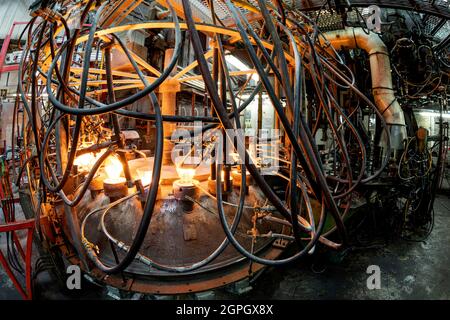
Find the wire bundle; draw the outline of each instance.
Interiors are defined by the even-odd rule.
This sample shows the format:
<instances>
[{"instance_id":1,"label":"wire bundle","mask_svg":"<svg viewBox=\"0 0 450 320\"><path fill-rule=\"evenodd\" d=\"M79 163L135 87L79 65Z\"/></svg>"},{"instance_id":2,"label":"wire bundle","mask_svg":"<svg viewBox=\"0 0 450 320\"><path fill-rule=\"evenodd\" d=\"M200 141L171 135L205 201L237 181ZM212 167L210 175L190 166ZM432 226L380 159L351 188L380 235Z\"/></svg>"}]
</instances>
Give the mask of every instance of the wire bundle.
<instances>
[{"instance_id":1,"label":"wire bundle","mask_svg":"<svg viewBox=\"0 0 450 320\"><path fill-rule=\"evenodd\" d=\"M154 122L156 130L152 181L148 190L142 217L131 245L114 238L107 230L104 219L111 209L136 196L139 192L91 212L84 219L79 230L75 230L77 224L68 219L70 226L91 259L102 272L113 274L123 271L135 260L162 271L183 273L202 268L218 257L230 243L246 258L263 265L280 265L294 261L312 252L318 243L338 248L349 243L344 221L350 210L353 193L360 185L373 181L383 172L389 161L390 146L378 169L369 172L367 147L355 122L363 106L376 114L390 142L386 121L372 101L357 88L354 75L343 59L331 46L325 47L320 44L324 37L314 21L301 12L285 9L283 2L270 3L258 0L258 7L241 1L225 1L237 31L239 45L244 48L260 80L247 99L240 103L235 99L236 92L225 57L227 48L234 45L224 34L228 30L214 14L213 2L209 3L214 29L222 32L213 32L214 58L212 70L204 55L204 46L188 0L182 0L185 23L181 23L168 0L175 41L173 55L165 69L151 82L141 69L135 56L112 30L103 30L99 23L108 1L97 7L95 1L89 0L77 18L80 28L69 28L70 7L65 15L55 13L52 19L34 18L28 26L28 43L21 62L19 90L22 102L16 105L15 116L23 105L24 112L21 127L26 157L25 166L34 191L41 201L62 200L68 207L75 207L80 203L101 166L110 155L117 154L123 164L126 180L132 185L127 159L120 150L124 148L118 116ZM162 114L155 90L168 79L176 66L182 49L182 29L188 31L198 65L213 112L203 130L210 128L234 130L241 129L240 115L261 91L268 96L284 132L287 146L285 172L290 183L285 198L280 197L262 176L259 167L251 161L243 140L239 136L235 142L236 151L246 164L241 166L242 180L239 202L232 225L228 224L225 214L221 174L216 175L217 210L226 237L217 249L203 261L187 266L167 266L152 260L139 252L153 216L161 173L165 122L193 122L207 117L185 117ZM292 235L283 235L296 242L299 250L291 257L280 260L264 259L243 247L235 237L245 206L246 170L250 174L273 208L292 229ZM113 266L108 266L100 261L96 247L84 235L87 218L101 211L102 231L117 248L125 252L125 256ZM116 101L114 72L111 65L111 52L113 45L123 51L134 71L134 80L139 82L139 90L123 99ZM103 151L81 184L71 193L66 192L72 177L75 157L85 153ZM326 127L331 132L334 150L330 156L334 170L326 171L315 138L320 127ZM126 110L127 106L148 95L153 114ZM356 98L357 106L350 112L339 103L338 93L349 90ZM261 15L260 25L255 28L237 6ZM112 126L111 130L88 131L103 126L101 116L110 116ZM222 172L223 150L215 150L217 163L213 172ZM95 95L95 83L101 83L106 89L106 95ZM328 215L333 219L335 227L324 233ZM96 137L89 147L82 147L86 135ZM341 243L333 242L327 238L336 230ZM313 213L312 201L319 203L321 208L318 216ZM78 54L82 57L81 68L74 59ZM304 111L315 110L313 119ZM92 53L103 58L91 60ZM254 211L269 211L267 206ZM47 94L48 102L41 99ZM53 9L57 12L57 2Z\"/></svg>"}]
</instances>

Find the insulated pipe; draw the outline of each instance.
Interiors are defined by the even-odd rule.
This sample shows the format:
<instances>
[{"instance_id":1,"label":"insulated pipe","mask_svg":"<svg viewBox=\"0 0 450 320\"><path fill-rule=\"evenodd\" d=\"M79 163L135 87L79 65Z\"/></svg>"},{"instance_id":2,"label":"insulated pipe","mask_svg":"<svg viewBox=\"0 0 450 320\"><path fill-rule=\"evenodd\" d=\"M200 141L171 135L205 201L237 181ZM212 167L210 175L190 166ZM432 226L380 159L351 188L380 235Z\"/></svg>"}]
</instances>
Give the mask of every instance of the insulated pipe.
<instances>
[{"instance_id":1,"label":"insulated pipe","mask_svg":"<svg viewBox=\"0 0 450 320\"><path fill-rule=\"evenodd\" d=\"M359 48L367 52L369 56L370 62L373 95L375 104L383 116L391 132L391 145L395 150L403 149L403 140L407 137L404 113L395 96L392 82L391 67L388 49L377 33L370 32L368 35L362 28L354 28L350 27L343 30L339 30L323 33L326 39L321 38L321 45L326 46L332 45L336 50L345 49L354 49Z\"/></svg>"},{"instance_id":2,"label":"insulated pipe","mask_svg":"<svg viewBox=\"0 0 450 320\"><path fill-rule=\"evenodd\" d=\"M176 115L177 97L177 92L181 92L180 91L181 86L179 81L175 80L168 79L164 82L163 82L159 88L159 92L161 95L161 102L162 114L169 115L173 116ZM173 134L176 129L177 125L174 123L164 122L163 126L166 137L170 137L164 140L163 165L168 165L172 164L172 152L174 144L171 140ZM170 48L165 50L164 68L170 67L170 63L173 57L174 49Z\"/></svg>"}]
</instances>

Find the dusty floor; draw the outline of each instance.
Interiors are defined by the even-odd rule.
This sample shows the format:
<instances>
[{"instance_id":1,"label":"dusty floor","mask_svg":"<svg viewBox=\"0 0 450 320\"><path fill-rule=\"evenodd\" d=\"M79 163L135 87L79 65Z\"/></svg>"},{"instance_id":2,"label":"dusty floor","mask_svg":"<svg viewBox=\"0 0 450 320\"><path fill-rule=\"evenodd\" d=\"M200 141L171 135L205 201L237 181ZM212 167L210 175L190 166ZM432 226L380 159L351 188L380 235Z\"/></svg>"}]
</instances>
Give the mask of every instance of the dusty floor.
<instances>
[{"instance_id":1,"label":"dusty floor","mask_svg":"<svg viewBox=\"0 0 450 320\"><path fill-rule=\"evenodd\" d=\"M400 240L380 249L365 251L353 252L349 255L339 264L329 264L325 267L308 263L270 271L263 275L256 284L252 294L252 298L301 299L434 299L450 300L450 198L446 196L439 196L435 204L435 227L431 235L425 243L406 242ZM371 265L376 265L380 267L381 273L381 290L367 290L367 268Z\"/></svg>"},{"instance_id":2,"label":"dusty floor","mask_svg":"<svg viewBox=\"0 0 450 320\"><path fill-rule=\"evenodd\" d=\"M378 249L354 251L349 254L339 263L324 263L316 261L303 261L291 266L266 270L255 283L251 292L243 295L235 295L223 290L218 291L208 298L237 299L396 299L450 299L450 196L441 195L436 199L435 208L435 227L431 235L425 243L408 242L400 240ZM367 275L366 271L369 265L376 265L380 267L381 273L381 290L367 290ZM0 299L19 299L20 297L0 267ZM57 290L49 281L41 293L41 297L51 299L65 299L70 298ZM100 298L104 291L91 289L75 297L79 299ZM0 236L0 245L4 243L5 238Z\"/></svg>"}]
</instances>

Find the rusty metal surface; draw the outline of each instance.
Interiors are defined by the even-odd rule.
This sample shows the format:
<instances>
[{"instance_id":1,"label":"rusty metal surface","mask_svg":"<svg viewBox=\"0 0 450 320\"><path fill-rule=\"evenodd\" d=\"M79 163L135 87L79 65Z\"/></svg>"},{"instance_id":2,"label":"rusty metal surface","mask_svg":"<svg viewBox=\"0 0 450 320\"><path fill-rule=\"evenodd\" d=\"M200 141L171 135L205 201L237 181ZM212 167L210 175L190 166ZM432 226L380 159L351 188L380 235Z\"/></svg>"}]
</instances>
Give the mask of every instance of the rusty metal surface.
<instances>
[{"instance_id":1,"label":"rusty metal surface","mask_svg":"<svg viewBox=\"0 0 450 320\"><path fill-rule=\"evenodd\" d=\"M218 216L194 204L194 212L188 213L182 212L182 206L173 198L167 195L171 186L162 186L164 199L160 199L155 207L155 214L140 252L160 263L175 266L185 265L200 261L210 255L225 238ZM264 266L250 262L237 253L231 244L216 260L207 266L191 273L179 274L158 271L136 262L127 269L124 278L120 275L107 275L95 268L89 270L89 274L98 281L121 289L152 294L176 294L206 291L224 286L246 278L262 270ZM115 209L106 220L108 230L117 238L127 243L133 239L143 208L137 199L133 199ZM109 264L115 263L109 242L100 230L99 216L95 216L87 226L87 236L100 247L102 261ZM81 220L87 212L109 203L108 198L101 193L93 201L88 193L75 212ZM285 249L271 245L271 240L265 239L256 243L255 249L263 258L276 259ZM236 237L249 249L250 245L249 238L243 236L251 226L252 210L246 209L237 232L243 234ZM74 255L70 245L59 248L71 263L85 267L79 256ZM257 189L251 187L247 203L264 200ZM206 195L198 200L211 211L215 211L215 202ZM278 228L265 223L257 227L260 233ZM230 223L235 213L236 208L227 206L225 209ZM235 191L228 199L232 204L237 200L239 189ZM72 244L69 230L64 231Z\"/></svg>"},{"instance_id":2,"label":"rusty metal surface","mask_svg":"<svg viewBox=\"0 0 450 320\"><path fill-rule=\"evenodd\" d=\"M172 266L182 266L189 265L207 258L222 242L225 237L218 215L214 213L216 205L212 199L204 195L198 201L211 211L206 210L194 203L194 211L187 213L182 211L182 203L169 195L171 191L171 186L162 186L162 194L164 199L160 199L156 205L151 224L140 252L161 264ZM112 210L105 220L108 231L116 238L127 244L131 243L142 215L142 207L138 199L132 199ZM101 259L110 265L115 263L109 242L100 230L99 215L90 219L86 229L87 238L100 247ZM230 245L213 263L193 273L210 270L242 260L242 256ZM253 210L245 209L237 233L238 240L249 250L251 243L251 238L245 234L252 228L252 220ZM104 195L100 195L93 201L86 196L86 202L79 207L79 220L83 219L85 214L93 209L107 204L109 200ZM174 275L153 269L139 263L133 263L126 271L146 275ZM246 204L265 201L265 200L252 188L247 199ZM277 230L274 226L265 222L258 225L258 230L262 235L270 230ZM226 206L225 209L229 223L231 223L236 211L236 207ZM256 242L255 250L257 251L270 244L272 240L264 239ZM238 201L238 189L229 197L229 202L234 203Z\"/></svg>"},{"instance_id":3,"label":"rusty metal surface","mask_svg":"<svg viewBox=\"0 0 450 320\"><path fill-rule=\"evenodd\" d=\"M217 269L213 271L199 275L166 278L148 276L144 277L140 276L126 274L125 278L120 275L116 275L108 276L96 269L90 270L90 275L94 277L96 280L108 285L124 290L150 294L165 295L177 295L187 293L193 293L206 291L219 288L247 278L251 275L255 275L265 267L256 263L250 263L246 260L228 267ZM261 254L261 257L268 259L276 259L282 254L283 250L275 247L270 247ZM74 264L79 264L80 260L75 256L70 258L70 262Z\"/></svg>"}]
</instances>

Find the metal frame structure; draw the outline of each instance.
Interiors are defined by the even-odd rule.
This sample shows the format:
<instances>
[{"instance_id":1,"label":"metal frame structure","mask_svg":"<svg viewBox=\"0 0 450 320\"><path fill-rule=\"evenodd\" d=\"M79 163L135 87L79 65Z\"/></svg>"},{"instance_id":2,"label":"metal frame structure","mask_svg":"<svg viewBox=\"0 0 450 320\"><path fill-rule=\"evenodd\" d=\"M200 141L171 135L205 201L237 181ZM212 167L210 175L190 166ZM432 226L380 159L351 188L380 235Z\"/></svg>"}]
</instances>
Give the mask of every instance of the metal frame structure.
<instances>
[{"instance_id":1,"label":"metal frame structure","mask_svg":"<svg viewBox=\"0 0 450 320\"><path fill-rule=\"evenodd\" d=\"M21 25L25 25L29 22L14 22L10 29L10 30L7 36L4 40L0 52L0 74L4 72L18 71L18 64L14 65L4 65L4 63L8 49L11 39L14 30L16 26Z\"/></svg>"},{"instance_id":2,"label":"metal frame structure","mask_svg":"<svg viewBox=\"0 0 450 320\"><path fill-rule=\"evenodd\" d=\"M431 180L437 181L430 150L425 146L426 134L420 136L406 135L415 130L406 120L392 80L390 51L378 35L356 27L324 33L304 11L324 9L324 1L306 1L291 3L292 10L287 13L281 2L226 0L224 5L230 15L219 20L214 9L217 1L202 2L208 21L195 14L197 1L156 1L168 10L161 15L171 20L124 23L125 17L140 1L97 2L90 0L83 2L64 1L64 8L55 2L53 7L38 8L27 26L28 41L19 70L19 93L23 107L23 119L19 119L17 102L14 124L22 135L20 175L26 173L33 207L29 216L40 214L35 220L44 224L44 243L70 263L79 265L97 281L125 290L156 294L172 294L204 291L236 282L269 266L279 266L312 254L319 245L336 250L351 246L346 222L352 214L352 201L369 189L402 187L427 192L433 189ZM276 127L284 129L282 137L276 137L276 143L284 143L283 157L282 173L274 174L286 191L277 190L262 175L264 165L253 160L242 136L230 137L233 151L244 164L213 163L202 172L185 177L178 169L183 166L170 160L171 146L168 140L179 122L205 121L200 131L211 129L228 134L241 128L240 115L259 94L258 111L262 110L263 92L273 107ZM127 47L118 34L138 30L166 34L171 44L161 50L162 62L157 66ZM210 218L209 240L217 240L218 245L206 251L208 257L177 256L175 250L195 252L196 247L185 244L195 237L182 226L183 240L178 242L167 230L181 221L199 225ZM198 116L176 115L177 93L195 81L202 81L205 89L204 96L212 115ZM152 158L136 147L126 145L119 117L145 122L147 131L154 128ZM362 67L371 69L370 97L356 86L356 77L338 51L357 50L366 60ZM182 48L182 33L189 34L187 45L192 46L195 59L179 71L176 66ZM370 136L360 123L365 114L377 120L379 140L366 143L361 135ZM245 70L230 70L225 56L243 51L252 67ZM315 135L324 128L330 132L332 143L329 152L319 151ZM408 10L436 15L435 6L408 0ZM384 7L406 9L406 2L375 1L370 3ZM162 209L167 204L176 223L167 223L152 216L169 212ZM297 251L290 258L280 258L286 243L296 244ZM427 227L434 198L423 200ZM130 110L138 100L148 98L145 111ZM152 176L144 187L144 176L137 174L143 163ZM351 105L344 107L339 95L343 91L352 96ZM210 153L219 160L227 156L220 146ZM437 86L431 92L446 100L446 91ZM230 181L233 166L240 178L236 186ZM127 60L125 67L112 65L117 57ZM75 164L84 155L91 156L88 164ZM248 81L258 74L257 85L248 89ZM350 6L366 6L369 2L353 1ZM235 99L245 91L250 92L248 98ZM21 226L32 232L31 221ZM11 231L20 226L11 221L12 227L3 230ZM201 148L215 144L212 137ZM449 10L437 16L450 18ZM199 242L196 249L200 251L207 246ZM404 212L411 210L408 197ZM246 82L233 81L242 76L247 78ZM108 161L117 166L108 170ZM72 22L81 27L70 29ZM335 1L334 7L344 5ZM251 179L250 194L247 188Z\"/></svg>"},{"instance_id":3,"label":"metal frame structure","mask_svg":"<svg viewBox=\"0 0 450 320\"><path fill-rule=\"evenodd\" d=\"M32 247L34 234L35 222L33 218L22 222L12 222L6 221L6 224L0 226L0 233L5 233L12 232L13 234L15 245L25 263L25 287L23 287L13 271L0 249L0 262L7 274L22 297L26 300L31 300L33 296L32 295ZM25 251L20 243L15 232L26 230L27 232Z\"/></svg>"}]
</instances>

